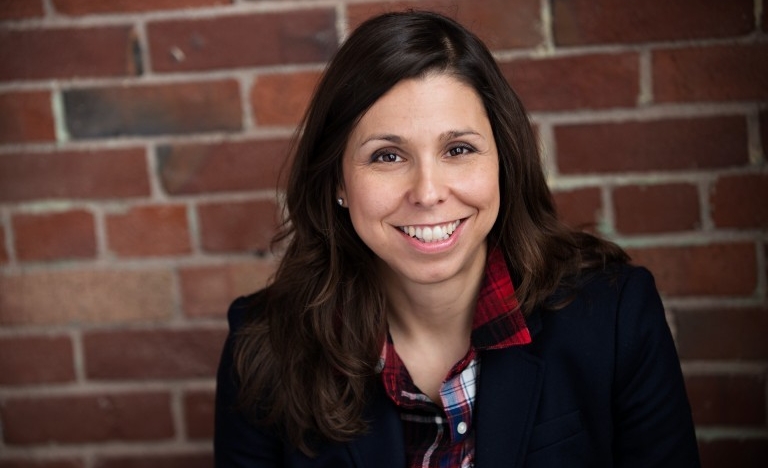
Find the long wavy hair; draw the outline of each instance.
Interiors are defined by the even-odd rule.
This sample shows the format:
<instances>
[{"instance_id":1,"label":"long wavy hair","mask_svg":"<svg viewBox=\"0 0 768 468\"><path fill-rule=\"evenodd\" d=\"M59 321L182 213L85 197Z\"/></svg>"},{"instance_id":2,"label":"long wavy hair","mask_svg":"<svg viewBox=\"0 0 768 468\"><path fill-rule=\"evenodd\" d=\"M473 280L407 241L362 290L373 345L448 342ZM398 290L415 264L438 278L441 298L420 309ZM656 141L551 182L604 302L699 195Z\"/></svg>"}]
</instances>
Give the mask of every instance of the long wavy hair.
<instances>
[{"instance_id":1,"label":"long wavy hair","mask_svg":"<svg viewBox=\"0 0 768 468\"><path fill-rule=\"evenodd\" d=\"M347 441L366 429L363 413L374 379L376 366L386 332L386 298L377 279L374 254L355 233L347 211L336 204L336 192L342 181L342 158L348 138L361 116L383 95L401 80L423 77L430 73L447 73L473 87L482 100L493 130L499 156L500 212L489 236L489 246L501 248L514 278L517 298L525 315L546 304L553 291L583 271L628 259L618 246L567 227L558 220L542 167L535 137L523 104L504 78L488 49L476 36L451 19L434 13L409 11L376 16L357 28L334 56L317 87L295 143L285 197L286 219L275 240L285 252L272 281L254 308L257 312L240 332L235 343L235 367L241 391L240 405L260 423L278 431L291 444L309 455L316 440Z\"/></svg>"}]
</instances>

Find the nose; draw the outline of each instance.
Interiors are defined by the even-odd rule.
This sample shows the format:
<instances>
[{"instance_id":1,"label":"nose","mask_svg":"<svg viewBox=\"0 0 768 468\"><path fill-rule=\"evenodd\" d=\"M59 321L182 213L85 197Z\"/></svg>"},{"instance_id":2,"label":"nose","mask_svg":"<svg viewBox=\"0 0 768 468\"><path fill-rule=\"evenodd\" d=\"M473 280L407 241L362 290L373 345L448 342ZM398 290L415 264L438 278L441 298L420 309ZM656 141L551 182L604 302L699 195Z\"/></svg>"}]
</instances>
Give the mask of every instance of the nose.
<instances>
[{"instance_id":1,"label":"nose","mask_svg":"<svg viewBox=\"0 0 768 468\"><path fill-rule=\"evenodd\" d=\"M446 178L438 165L433 162L423 162L414 168L412 184L409 196L410 202L416 205L424 207L430 207L441 203L446 200L448 192L448 187Z\"/></svg>"}]
</instances>

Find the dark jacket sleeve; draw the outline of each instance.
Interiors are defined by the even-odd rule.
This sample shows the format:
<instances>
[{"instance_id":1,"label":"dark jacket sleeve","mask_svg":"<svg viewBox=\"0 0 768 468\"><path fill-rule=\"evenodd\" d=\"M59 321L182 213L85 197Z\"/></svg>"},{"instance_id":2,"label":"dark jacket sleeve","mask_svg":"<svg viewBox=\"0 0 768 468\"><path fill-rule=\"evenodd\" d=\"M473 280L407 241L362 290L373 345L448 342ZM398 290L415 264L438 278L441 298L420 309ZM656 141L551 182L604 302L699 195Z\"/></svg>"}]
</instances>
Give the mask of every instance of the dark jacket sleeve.
<instances>
[{"instance_id":1,"label":"dark jacket sleeve","mask_svg":"<svg viewBox=\"0 0 768 468\"><path fill-rule=\"evenodd\" d=\"M239 412L235 408L238 389L233 367L233 344L234 334L242 327L250 304L254 303L254 296L237 299L229 309L228 316L230 331L223 350L218 370L215 406L214 444L215 466L219 468L246 468L274 468L282 466L282 444L275 436L254 426Z\"/></svg>"},{"instance_id":2,"label":"dark jacket sleeve","mask_svg":"<svg viewBox=\"0 0 768 468\"><path fill-rule=\"evenodd\" d=\"M696 439L689 405L675 345L665 318L664 310L651 274L643 268L635 268L631 271L619 298L616 326L617 330L616 369L614 387L614 457L617 467L699 467L699 460Z\"/></svg>"}]
</instances>

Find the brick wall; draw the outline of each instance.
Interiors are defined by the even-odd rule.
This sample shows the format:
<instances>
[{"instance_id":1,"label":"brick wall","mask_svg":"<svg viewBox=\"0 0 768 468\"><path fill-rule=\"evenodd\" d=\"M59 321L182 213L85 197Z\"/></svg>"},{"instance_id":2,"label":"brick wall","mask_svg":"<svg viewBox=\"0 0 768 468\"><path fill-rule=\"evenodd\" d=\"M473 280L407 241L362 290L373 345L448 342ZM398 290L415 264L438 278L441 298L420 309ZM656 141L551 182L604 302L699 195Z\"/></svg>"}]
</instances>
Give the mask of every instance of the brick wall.
<instances>
[{"instance_id":1,"label":"brick wall","mask_svg":"<svg viewBox=\"0 0 768 468\"><path fill-rule=\"evenodd\" d=\"M615 239L656 274L682 358L705 467L763 466L768 458L768 258L768 170L768 5L762 0L646 0L638 3L603 0L463 0L384 3L358 0L3 0L0 9L0 467L202 467L211 465L213 375L226 329L224 314L230 300L263 285L274 264L267 245L276 219L275 181L295 125L324 64L351 28L372 12L409 6L443 9L480 33L495 52L503 69L532 112L545 152L550 179L565 218Z\"/></svg>"}]
</instances>

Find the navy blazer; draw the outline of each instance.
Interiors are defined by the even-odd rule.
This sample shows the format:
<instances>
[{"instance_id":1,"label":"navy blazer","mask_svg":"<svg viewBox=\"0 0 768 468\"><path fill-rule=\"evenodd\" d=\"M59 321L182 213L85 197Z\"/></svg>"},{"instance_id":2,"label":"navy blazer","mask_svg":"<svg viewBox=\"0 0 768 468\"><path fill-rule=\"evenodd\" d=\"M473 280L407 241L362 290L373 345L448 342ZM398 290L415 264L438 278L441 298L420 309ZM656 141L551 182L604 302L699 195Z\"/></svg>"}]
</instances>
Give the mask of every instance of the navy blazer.
<instances>
[{"instance_id":1,"label":"navy blazer","mask_svg":"<svg viewBox=\"0 0 768 468\"><path fill-rule=\"evenodd\" d=\"M652 276L644 268L624 266L616 274L596 273L578 289L574 301L557 311L534 311L527 319L533 343L500 350L483 351L475 411L476 449L475 468L545 467L699 467L696 438L677 354ZM317 456L310 458L280 441L273 432L251 426L242 415L232 409L237 389L232 376L231 333L224 350L218 374L214 446L216 467L387 468L405 467L404 443L399 413L382 391L373 394L366 413L371 426L366 434L348 443L322 445ZM235 300L228 314L232 332L240 328L252 303L252 297Z\"/></svg>"}]
</instances>

